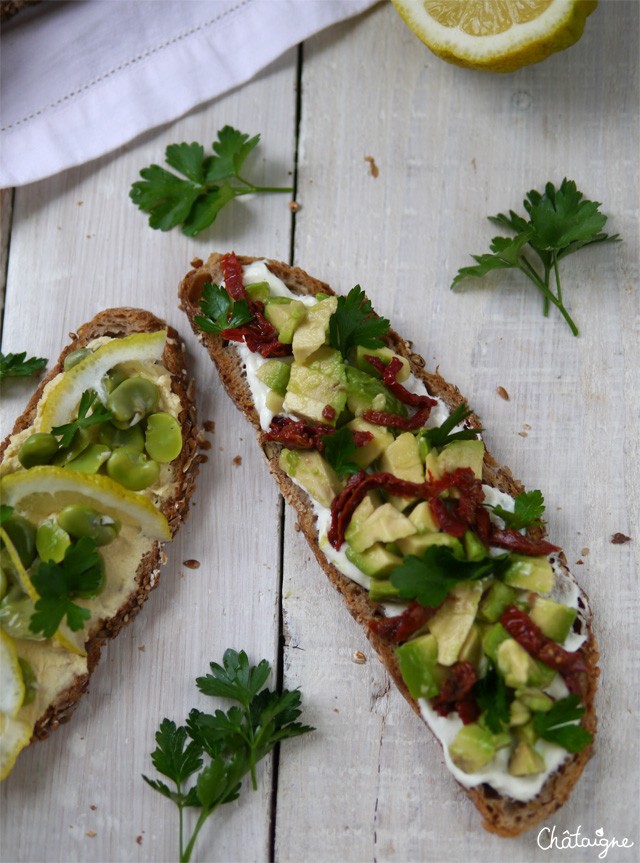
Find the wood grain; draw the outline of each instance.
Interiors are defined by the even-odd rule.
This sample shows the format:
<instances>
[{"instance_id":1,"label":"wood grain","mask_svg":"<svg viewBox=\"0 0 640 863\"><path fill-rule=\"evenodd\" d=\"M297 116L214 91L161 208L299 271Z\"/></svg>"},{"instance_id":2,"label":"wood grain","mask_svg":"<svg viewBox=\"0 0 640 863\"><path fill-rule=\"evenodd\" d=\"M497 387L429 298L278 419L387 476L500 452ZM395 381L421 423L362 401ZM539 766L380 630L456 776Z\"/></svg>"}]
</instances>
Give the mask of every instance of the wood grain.
<instances>
[{"instance_id":1,"label":"wood grain","mask_svg":"<svg viewBox=\"0 0 640 863\"><path fill-rule=\"evenodd\" d=\"M308 41L302 48L301 112L296 166L297 53L292 51L252 83L105 159L15 192L8 261L2 349L56 356L69 331L107 305L139 304L168 319L187 339L198 384L200 419L216 422L191 515L170 551L160 585L137 620L107 649L90 691L70 724L25 754L0 791L3 821L0 855L6 861L168 861L177 858L176 826L171 806L144 786L155 729L164 715L181 722L193 705L206 709L192 682L230 645L282 665L285 686L303 688L306 720L317 727L315 734L283 745L278 763L262 765L259 792L248 791L204 829L194 860L354 863L361 861L573 861L598 858L595 850L541 851L533 834L508 842L484 833L474 810L444 768L438 745L401 699L325 579L280 502L246 424L229 404L176 305L176 288L191 259L217 249L291 260L318 277L345 291L359 282L377 307L428 361L465 393L486 425L489 448L529 487L544 491L551 537L565 547L570 563L591 597L603 656L598 749L569 802L552 821L557 830L628 838L636 847L611 850L606 859L632 863L640 843L637 821L639 772L626 743L638 734L639 698L630 682L638 672L638 510L640 401L638 239L638 5L601 3L576 47L511 76L490 76L461 70L432 57L387 4ZM537 294L508 273L457 295L448 290L455 271L487 248L493 230L485 216L519 205L527 190L566 176L603 207L624 243L586 251L565 263L565 293L582 335L575 340L558 315L543 319ZM199 240L151 231L126 196L141 167L160 159L166 144L182 140L210 141L225 122L263 137L253 170L281 183L297 168L299 211L292 220L286 196L273 196L229 208ZM3 434L27 400L28 383L2 387ZM616 530L633 538L623 546L610 543ZM196 571L182 566L188 558L202 562Z\"/></svg>"}]
</instances>

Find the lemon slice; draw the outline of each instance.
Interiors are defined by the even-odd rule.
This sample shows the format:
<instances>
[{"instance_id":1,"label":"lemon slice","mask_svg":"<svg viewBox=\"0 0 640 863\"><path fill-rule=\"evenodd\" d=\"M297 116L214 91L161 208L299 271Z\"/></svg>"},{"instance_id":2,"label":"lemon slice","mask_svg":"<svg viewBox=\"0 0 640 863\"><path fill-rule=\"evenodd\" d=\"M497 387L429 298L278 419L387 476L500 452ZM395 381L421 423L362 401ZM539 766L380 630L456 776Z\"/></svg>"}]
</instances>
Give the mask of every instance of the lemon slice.
<instances>
[{"instance_id":1,"label":"lemon slice","mask_svg":"<svg viewBox=\"0 0 640 863\"><path fill-rule=\"evenodd\" d=\"M37 425L39 430L48 431L52 428L67 422L75 414L83 392L89 389L96 390L100 402L105 403L108 394L103 383L103 378L109 370L120 363L132 361L158 361L162 359L167 334L166 330L159 330L151 333L137 333L121 338L115 338L103 344L84 359L63 373L47 393Z\"/></svg>"},{"instance_id":2,"label":"lemon slice","mask_svg":"<svg viewBox=\"0 0 640 863\"><path fill-rule=\"evenodd\" d=\"M31 726L24 722L4 714L0 714L0 781L4 780L10 773L21 750L29 744L32 732Z\"/></svg>"},{"instance_id":3,"label":"lemon slice","mask_svg":"<svg viewBox=\"0 0 640 863\"><path fill-rule=\"evenodd\" d=\"M37 523L73 503L87 504L127 524L135 526L148 538L167 541L171 539L171 532L167 520L148 498L126 489L106 476L95 474L83 474L61 467L45 465L7 475L0 480L0 497L3 503L12 507L18 512Z\"/></svg>"},{"instance_id":4,"label":"lemon slice","mask_svg":"<svg viewBox=\"0 0 640 863\"><path fill-rule=\"evenodd\" d=\"M597 7L597 0L393 0L394 5L408 26L436 55L459 66L495 72L512 72L524 66L542 61L554 52L565 49L576 42L582 34L587 16Z\"/></svg>"},{"instance_id":5,"label":"lemon slice","mask_svg":"<svg viewBox=\"0 0 640 863\"><path fill-rule=\"evenodd\" d=\"M25 686L14 641L10 636L0 629L0 713L10 716L15 717L22 705L25 693Z\"/></svg>"}]
</instances>

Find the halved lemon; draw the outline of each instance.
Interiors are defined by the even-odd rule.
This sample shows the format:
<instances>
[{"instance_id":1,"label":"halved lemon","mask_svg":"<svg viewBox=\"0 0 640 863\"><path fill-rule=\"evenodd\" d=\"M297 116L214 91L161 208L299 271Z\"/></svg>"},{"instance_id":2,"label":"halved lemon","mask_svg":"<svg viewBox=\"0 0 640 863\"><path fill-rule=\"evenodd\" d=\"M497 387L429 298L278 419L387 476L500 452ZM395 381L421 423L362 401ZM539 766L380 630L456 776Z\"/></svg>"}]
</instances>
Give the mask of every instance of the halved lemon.
<instances>
[{"instance_id":1,"label":"halved lemon","mask_svg":"<svg viewBox=\"0 0 640 863\"><path fill-rule=\"evenodd\" d=\"M67 422L75 414L83 392L90 388L96 391L101 402L105 402L108 394L103 383L104 377L109 370L121 363L133 361L158 361L162 359L167 334L166 330L159 330L151 333L137 333L120 338L115 338L103 344L81 361L66 371L47 393L37 424L40 431L48 431L52 428Z\"/></svg>"},{"instance_id":2,"label":"halved lemon","mask_svg":"<svg viewBox=\"0 0 640 863\"><path fill-rule=\"evenodd\" d=\"M21 750L29 744L33 730L30 725L13 717L0 713L0 781L4 780L10 773Z\"/></svg>"},{"instance_id":3,"label":"halved lemon","mask_svg":"<svg viewBox=\"0 0 640 863\"><path fill-rule=\"evenodd\" d=\"M10 636L0 629L0 713L10 716L15 717L22 705L25 693L25 686L14 641Z\"/></svg>"},{"instance_id":4,"label":"halved lemon","mask_svg":"<svg viewBox=\"0 0 640 863\"><path fill-rule=\"evenodd\" d=\"M443 59L463 67L496 72L512 72L524 66L542 61L555 52L569 47L582 36L586 19L597 7L597 0L393 0L393 4L408 26L427 46L431 51Z\"/></svg>"}]
</instances>

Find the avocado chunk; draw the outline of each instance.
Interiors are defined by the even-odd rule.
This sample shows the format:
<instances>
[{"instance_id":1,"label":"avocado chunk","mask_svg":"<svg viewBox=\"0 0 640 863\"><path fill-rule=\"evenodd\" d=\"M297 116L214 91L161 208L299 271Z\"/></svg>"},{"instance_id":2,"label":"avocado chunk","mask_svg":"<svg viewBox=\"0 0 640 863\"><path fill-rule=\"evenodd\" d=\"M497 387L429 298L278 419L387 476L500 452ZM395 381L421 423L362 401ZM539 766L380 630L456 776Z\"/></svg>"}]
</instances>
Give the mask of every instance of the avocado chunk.
<instances>
[{"instance_id":1,"label":"avocado chunk","mask_svg":"<svg viewBox=\"0 0 640 863\"><path fill-rule=\"evenodd\" d=\"M364 469L378 459L385 450L394 440L393 434L386 427L370 423L361 418L356 418L347 424L348 428L355 432L359 431L368 432L373 435L372 440L362 446L357 447L356 451L352 454L352 459L359 467Z\"/></svg>"},{"instance_id":2,"label":"avocado chunk","mask_svg":"<svg viewBox=\"0 0 640 863\"><path fill-rule=\"evenodd\" d=\"M540 689L533 687L525 687L516 691L516 700L526 706L530 711L539 712L547 712L554 706L554 700Z\"/></svg>"},{"instance_id":3,"label":"avocado chunk","mask_svg":"<svg viewBox=\"0 0 640 863\"><path fill-rule=\"evenodd\" d=\"M376 542L364 551L359 553L353 550L352 546L347 545L346 552L347 558L364 573L374 579L386 579L393 569L402 563L402 558L388 550L382 542ZM394 595L398 595L397 589Z\"/></svg>"},{"instance_id":4,"label":"avocado chunk","mask_svg":"<svg viewBox=\"0 0 640 863\"><path fill-rule=\"evenodd\" d=\"M509 773L514 776L525 776L538 774L544 771L546 766L542 755L531 746L523 741L520 741L515 748L510 758L508 769Z\"/></svg>"},{"instance_id":5,"label":"avocado chunk","mask_svg":"<svg viewBox=\"0 0 640 863\"><path fill-rule=\"evenodd\" d=\"M315 304L306 307L306 315L294 332L292 342L292 348L295 361L302 364L327 341L329 321L337 308L337 297L329 296Z\"/></svg>"},{"instance_id":6,"label":"avocado chunk","mask_svg":"<svg viewBox=\"0 0 640 863\"><path fill-rule=\"evenodd\" d=\"M294 332L306 316L307 308L301 301L278 297L270 299L265 305L264 313L265 317L278 331L278 340L284 344L292 344Z\"/></svg>"},{"instance_id":7,"label":"avocado chunk","mask_svg":"<svg viewBox=\"0 0 640 863\"><path fill-rule=\"evenodd\" d=\"M505 572L503 579L505 584L514 587L539 593L548 593L553 589L554 581L554 574L551 565L545 556L528 556L512 554L509 566Z\"/></svg>"},{"instance_id":8,"label":"avocado chunk","mask_svg":"<svg viewBox=\"0 0 640 863\"><path fill-rule=\"evenodd\" d=\"M401 361L402 366L396 378L397 381L402 383L408 379L410 375L410 368L408 360L394 352L389 348L385 347L373 349L359 345L356 347L355 364L356 367L369 374L379 376L373 367L365 358L367 356L373 356L383 361L387 365L395 356Z\"/></svg>"},{"instance_id":9,"label":"avocado chunk","mask_svg":"<svg viewBox=\"0 0 640 863\"><path fill-rule=\"evenodd\" d=\"M429 472L434 479L438 479L448 473L452 473L459 468L471 468L476 478L481 480L484 455L484 443L480 440L458 440L446 445L438 452L433 449L427 453L425 467L428 476Z\"/></svg>"},{"instance_id":10,"label":"avocado chunk","mask_svg":"<svg viewBox=\"0 0 640 863\"><path fill-rule=\"evenodd\" d=\"M369 591L369 596L371 600L377 602L392 601L398 599L399 595L399 590L393 585L389 579L372 579Z\"/></svg>"},{"instance_id":11,"label":"avocado chunk","mask_svg":"<svg viewBox=\"0 0 640 863\"><path fill-rule=\"evenodd\" d=\"M437 644L435 636L431 634L426 634L413 639L405 643L396 649L396 654L403 679L413 698L431 698L438 694L442 680L445 674L443 669L438 668L437 661Z\"/></svg>"},{"instance_id":12,"label":"avocado chunk","mask_svg":"<svg viewBox=\"0 0 640 863\"><path fill-rule=\"evenodd\" d=\"M470 561L479 561L484 559L487 555L487 548L477 535L471 530L467 530L462 538L466 559Z\"/></svg>"},{"instance_id":13,"label":"avocado chunk","mask_svg":"<svg viewBox=\"0 0 640 863\"><path fill-rule=\"evenodd\" d=\"M529 615L545 636L559 643L564 642L571 630L577 614L577 610L566 606L552 600L537 596Z\"/></svg>"},{"instance_id":14,"label":"avocado chunk","mask_svg":"<svg viewBox=\"0 0 640 863\"><path fill-rule=\"evenodd\" d=\"M291 370L291 364L277 359L268 359L257 368L256 376L267 386L280 395L284 396L286 392Z\"/></svg>"},{"instance_id":15,"label":"avocado chunk","mask_svg":"<svg viewBox=\"0 0 640 863\"><path fill-rule=\"evenodd\" d=\"M379 461L381 471L390 473L402 479L418 483L423 482L425 477L423 464L420 458L417 438L410 432L403 432L386 448ZM397 496L390 496L389 500L400 509L406 509L416 498Z\"/></svg>"},{"instance_id":16,"label":"avocado chunk","mask_svg":"<svg viewBox=\"0 0 640 863\"><path fill-rule=\"evenodd\" d=\"M408 517L416 527L418 533L439 532L439 527L433 515L429 501L420 501L412 510Z\"/></svg>"},{"instance_id":17,"label":"avocado chunk","mask_svg":"<svg viewBox=\"0 0 640 863\"><path fill-rule=\"evenodd\" d=\"M350 532L350 536L347 540L355 552L363 552L376 542L391 543L415 532L415 528L411 521L389 503L384 503L373 511L357 528Z\"/></svg>"},{"instance_id":18,"label":"avocado chunk","mask_svg":"<svg viewBox=\"0 0 640 863\"><path fill-rule=\"evenodd\" d=\"M518 699L514 699L511 703L510 710L509 727L519 727L528 723L531 718L531 711L527 706Z\"/></svg>"},{"instance_id":19,"label":"avocado chunk","mask_svg":"<svg viewBox=\"0 0 640 863\"><path fill-rule=\"evenodd\" d=\"M482 585L477 582L458 582L438 610L430 620L428 626L429 630L436 638L438 646L438 663L444 666L451 666L458 660L461 649L475 620L476 613L482 592Z\"/></svg>"},{"instance_id":20,"label":"avocado chunk","mask_svg":"<svg viewBox=\"0 0 640 863\"><path fill-rule=\"evenodd\" d=\"M347 407L354 416L359 417L367 410L371 409L399 415L406 416L407 412L405 406L391 394L381 381L372 375L352 366L347 366L346 370L347 382Z\"/></svg>"},{"instance_id":21,"label":"avocado chunk","mask_svg":"<svg viewBox=\"0 0 640 863\"><path fill-rule=\"evenodd\" d=\"M325 461L317 450L291 450L283 448L279 457L279 465L288 475L294 479L316 500L325 507L329 507L334 497L338 494L342 487L339 478L331 466Z\"/></svg>"},{"instance_id":22,"label":"avocado chunk","mask_svg":"<svg viewBox=\"0 0 640 863\"><path fill-rule=\"evenodd\" d=\"M246 285L246 291L251 298L251 299L265 303L270 297L270 289L269 282L264 281Z\"/></svg>"},{"instance_id":23,"label":"avocado chunk","mask_svg":"<svg viewBox=\"0 0 640 863\"><path fill-rule=\"evenodd\" d=\"M446 546L452 550L455 555L461 558L463 557L463 552L462 545L458 539L444 532L437 533L427 533L417 534L398 540L398 547L404 555L413 555L421 557L428 548L433 545L439 545Z\"/></svg>"},{"instance_id":24,"label":"avocado chunk","mask_svg":"<svg viewBox=\"0 0 640 863\"><path fill-rule=\"evenodd\" d=\"M283 406L284 410L310 422L335 426L337 420L346 405L346 379L345 368L340 352L326 346L320 348L310 356L305 364L295 361L291 365L290 376Z\"/></svg>"},{"instance_id":25,"label":"avocado chunk","mask_svg":"<svg viewBox=\"0 0 640 863\"><path fill-rule=\"evenodd\" d=\"M481 630L477 623L473 623L460 649L458 657L458 661L463 662L465 661L470 662L478 671L483 655Z\"/></svg>"},{"instance_id":26,"label":"avocado chunk","mask_svg":"<svg viewBox=\"0 0 640 863\"><path fill-rule=\"evenodd\" d=\"M536 672L534 660L526 650L513 638L507 638L498 647L496 653L496 661L498 669L504 678L506 685L514 688L527 686Z\"/></svg>"},{"instance_id":27,"label":"avocado chunk","mask_svg":"<svg viewBox=\"0 0 640 863\"><path fill-rule=\"evenodd\" d=\"M466 773L473 773L478 771L492 760L495 754L496 748L493 736L491 732L477 723L471 723L462 727L458 732L448 748L449 754L454 764Z\"/></svg>"},{"instance_id":28,"label":"avocado chunk","mask_svg":"<svg viewBox=\"0 0 640 863\"><path fill-rule=\"evenodd\" d=\"M479 615L482 619L491 623L496 623L500 618L502 614L508 606L513 604L518 596L517 591L499 581L495 581L490 587L482 599L479 606Z\"/></svg>"},{"instance_id":29,"label":"avocado chunk","mask_svg":"<svg viewBox=\"0 0 640 863\"><path fill-rule=\"evenodd\" d=\"M345 539L350 545L354 536L356 536L362 525L366 520L381 503L380 497L374 492L368 492L353 513L350 521L345 531Z\"/></svg>"},{"instance_id":30,"label":"avocado chunk","mask_svg":"<svg viewBox=\"0 0 640 863\"><path fill-rule=\"evenodd\" d=\"M496 623L484 633L482 641L483 651L488 658L495 663L498 649L502 642L510 638L509 634L505 628L500 623Z\"/></svg>"}]
</instances>

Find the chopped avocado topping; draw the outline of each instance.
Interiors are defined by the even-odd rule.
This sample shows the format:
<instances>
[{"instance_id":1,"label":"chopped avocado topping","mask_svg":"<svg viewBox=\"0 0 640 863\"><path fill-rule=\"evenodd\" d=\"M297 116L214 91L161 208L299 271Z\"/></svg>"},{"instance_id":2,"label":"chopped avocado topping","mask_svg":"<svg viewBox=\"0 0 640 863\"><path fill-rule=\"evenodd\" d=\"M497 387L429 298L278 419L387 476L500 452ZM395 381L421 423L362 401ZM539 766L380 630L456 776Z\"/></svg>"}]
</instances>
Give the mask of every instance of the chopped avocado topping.
<instances>
[{"instance_id":1,"label":"chopped avocado topping","mask_svg":"<svg viewBox=\"0 0 640 863\"><path fill-rule=\"evenodd\" d=\"M413 698L430 698L438 694L444 674L438 667L437 659L438 649L436 638L433 634L427 634L414 639L402 645L396 649L396 655L403 678Z\"/></svg>"},{"instance_id":2,"label":"chopped avocado topping","mask_svg":"<svg viewBox=\"0 0 640 863\"><path fill-rule=\"evenodd\" d=\"M539 593L547 593L552 590L554 581L553 569L546 557L527 557L523 555L513 554L510 560L510 564L503 577L504 583L510 586Z\"/></svg>"},{"instance_id":3,"label":"chopped avocado topping","mask_svg":"<svg viewBox=\"0 0 640 863\"><path fill-rule=\"evenodd\" d=\"M448 748L449 754L454 764L466 773L472 773L477 772L492 760L496 751L496 747L493 735L489 730L476 723L471 723L462 727Z\"/></svg>"},{"instance_id":4,"label":"chopped avocado topping","mask_svg":"<svg viewBox=\"0 0 640 863\"><path fill-rule=\"evenodd\" d=\"M577 611L552 600L536 595L530 614L532 620L541 630L544 635L559 643L564 642L571 630L576 617Z\"/></svg>"}]
</instances>

